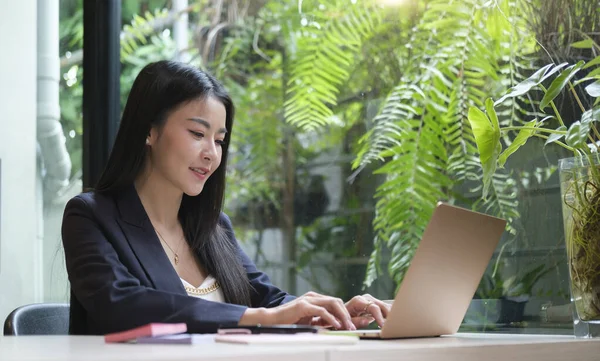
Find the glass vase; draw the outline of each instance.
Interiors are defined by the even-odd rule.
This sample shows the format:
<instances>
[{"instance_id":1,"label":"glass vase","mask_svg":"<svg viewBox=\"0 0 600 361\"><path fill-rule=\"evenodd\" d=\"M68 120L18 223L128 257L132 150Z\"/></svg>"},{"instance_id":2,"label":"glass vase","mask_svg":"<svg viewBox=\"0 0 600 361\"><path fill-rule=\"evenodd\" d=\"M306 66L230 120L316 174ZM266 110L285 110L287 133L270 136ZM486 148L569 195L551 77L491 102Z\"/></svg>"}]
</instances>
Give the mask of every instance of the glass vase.
<instances>
[{"instance_id":1,"label":"glass vase","mask_svg":"<svg viewBox=\"0 0 600 361\"><path fill-rule=\"evenodd\" d=\"M568 158L559 160L559 171L562 208L569 273L569 279L575 336L583 338L600 337L600 188L600 163L598 153L579 157Z\"/></svg>"}]
</instances>

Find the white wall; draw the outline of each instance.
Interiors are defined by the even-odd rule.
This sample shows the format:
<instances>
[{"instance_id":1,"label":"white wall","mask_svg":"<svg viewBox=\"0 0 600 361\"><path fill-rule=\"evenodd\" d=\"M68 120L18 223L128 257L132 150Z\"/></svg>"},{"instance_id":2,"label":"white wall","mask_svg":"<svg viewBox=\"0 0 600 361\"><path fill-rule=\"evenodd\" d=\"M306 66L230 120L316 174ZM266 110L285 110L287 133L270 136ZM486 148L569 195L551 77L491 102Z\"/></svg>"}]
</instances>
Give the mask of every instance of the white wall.
<instances>
[{"instance_id":1,"label":"white wall","mask_svg":"<svg viewBox=\"0 0 600 361\"><path fill-rule=\"evenodd\" d=\"M64 251L62 245L61 232L62 218L65 206L68 200L80 193L82 188L81 181L77 181L54 198L53 202L45 202L43 212L43 247L44 251L43 272L43 302L50 302L69 303L69 286L64 257Z\"/></svg>"},{"instance_id":2,"label":"white wall","mask_svg":"<svg viewBox=\"0 0 600 361\"><path fill-rule=\"evenodd\" d=\"M0 319L1 323L12 309L25 303L40 302L42 298L41 276L42 262L42 246L37 236L38 220L36 188L36 10L36 0L0 0L0 41L0 159L2 163L0 186Z\"/></svg>"}]
</instances>

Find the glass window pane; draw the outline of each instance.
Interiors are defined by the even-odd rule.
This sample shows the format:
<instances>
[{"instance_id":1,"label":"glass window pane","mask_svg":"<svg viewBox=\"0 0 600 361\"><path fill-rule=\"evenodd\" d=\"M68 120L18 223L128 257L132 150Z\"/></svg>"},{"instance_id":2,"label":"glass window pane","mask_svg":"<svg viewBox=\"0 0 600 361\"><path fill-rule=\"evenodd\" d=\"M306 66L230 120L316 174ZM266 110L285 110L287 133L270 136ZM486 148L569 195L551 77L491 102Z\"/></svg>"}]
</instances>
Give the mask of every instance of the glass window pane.
<instances>
[{"instance_id":1,"label":"glass window pane","mask_svg":"<svg viewBox=\"0 0 600 361\"><path fill-rule=\"evenodd\" d=\"M481 150L469 118L474 109L485 111L485 99L497 100L553 58L572 63L593 58L582 46L571 48L564 26L577 23L579 34L593 34L597 12L574 3L571 14L588 14L578 21L552 22L552 12L562 5L555 0L541 7L508 0L483 4L467 1L372 1L238 1L222 2L162 1L123 1L122 88L123 102L138 71L149 62L167 58L188 62L215 74L231 92L237 107L230 157L226 212L231 216L239 241L256 264L270 275L274 283L296 295L312 290L344 298L367 292L383 299L392 299L438 199L509 220L509 225L472 300L460 330L482 332L573 333L568 271L557 160L573 155L555 144L545 146L549 133L537 134L523 143L516 132L523 126L568 126L582 117L579 104L564 92L554 102L562 117L540 118L535 106L544 100L540 92L505 98L496 107L500 126L506 129L498 139L508 151L518 148L490 178L479 160ZM575 91L588 102L580 105L590 107L592 101L581 88Z\"/></svg>"}]
</instances>

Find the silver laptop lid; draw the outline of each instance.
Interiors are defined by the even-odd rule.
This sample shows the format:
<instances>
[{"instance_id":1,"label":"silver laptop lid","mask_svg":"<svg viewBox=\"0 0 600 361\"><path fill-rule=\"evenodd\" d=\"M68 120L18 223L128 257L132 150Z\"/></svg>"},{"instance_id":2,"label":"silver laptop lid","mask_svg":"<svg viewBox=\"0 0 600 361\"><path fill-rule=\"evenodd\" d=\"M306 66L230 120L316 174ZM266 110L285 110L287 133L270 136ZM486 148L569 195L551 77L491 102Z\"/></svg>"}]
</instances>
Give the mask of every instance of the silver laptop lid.
<instances>
[{"instance_id":1,"label":"silver laptop lid","mask_svg":"<svg viewBox=\"0 0 600 361\"><path fill-rule=\"evenodd\" d=\"M394 301L391 311L382 330L381 338L437 336L456 333L463 319L470 302L498 244L506 225L505 220L439 202L420 242Z\"/></svg>"}]
</instances>

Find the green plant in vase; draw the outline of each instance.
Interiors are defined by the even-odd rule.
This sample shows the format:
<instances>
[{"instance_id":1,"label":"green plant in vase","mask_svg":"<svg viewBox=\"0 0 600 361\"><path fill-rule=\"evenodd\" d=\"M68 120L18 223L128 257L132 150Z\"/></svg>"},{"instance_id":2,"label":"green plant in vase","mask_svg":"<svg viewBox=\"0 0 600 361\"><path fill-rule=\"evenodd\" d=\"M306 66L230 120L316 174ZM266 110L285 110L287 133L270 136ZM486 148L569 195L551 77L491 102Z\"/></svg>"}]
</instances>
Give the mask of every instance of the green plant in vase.
<instances>
[{"instance_id":1,"label":"green plant in vase","mask_svg":"<svg viewBox=\"0 0 600 361\"><path fill-rule=\"evenodd\" d=\"M567 251L569 261L571 289L577 312L576 318L585 321L600 321L600 141L600 134L596 124L600 119L600 110L598 98L600 94L600 56L588 62L581 61L575 64L549 64L539 69L527 79L511 88L504 96L495 102L491 99L485 100L485 112L475 107L469 109L468 118L473 130L483 170L483 198L487 195L492 176L498 167L503 167L509 157L533 137L546 139L544 145L556 144L572 152L574 157L560 161L562 199ZM500 126L497 109L509 98L521 98L535 109L531 114L532 120L514 125ZM557 95L567 92L571 94L582 113L582 118L567 126L555 102ZM533 91L541 91L543 96L540 102L530 101L526 96ZM574 44L574 46L593 46L600 50L596 44L588 40ZM584 96L579 96L576 91L577 86L584 86ZM511 139L507 147L503 149L503 139ZM586 75L575 81L577 73Z\"/></svg>"}]
</instances>

